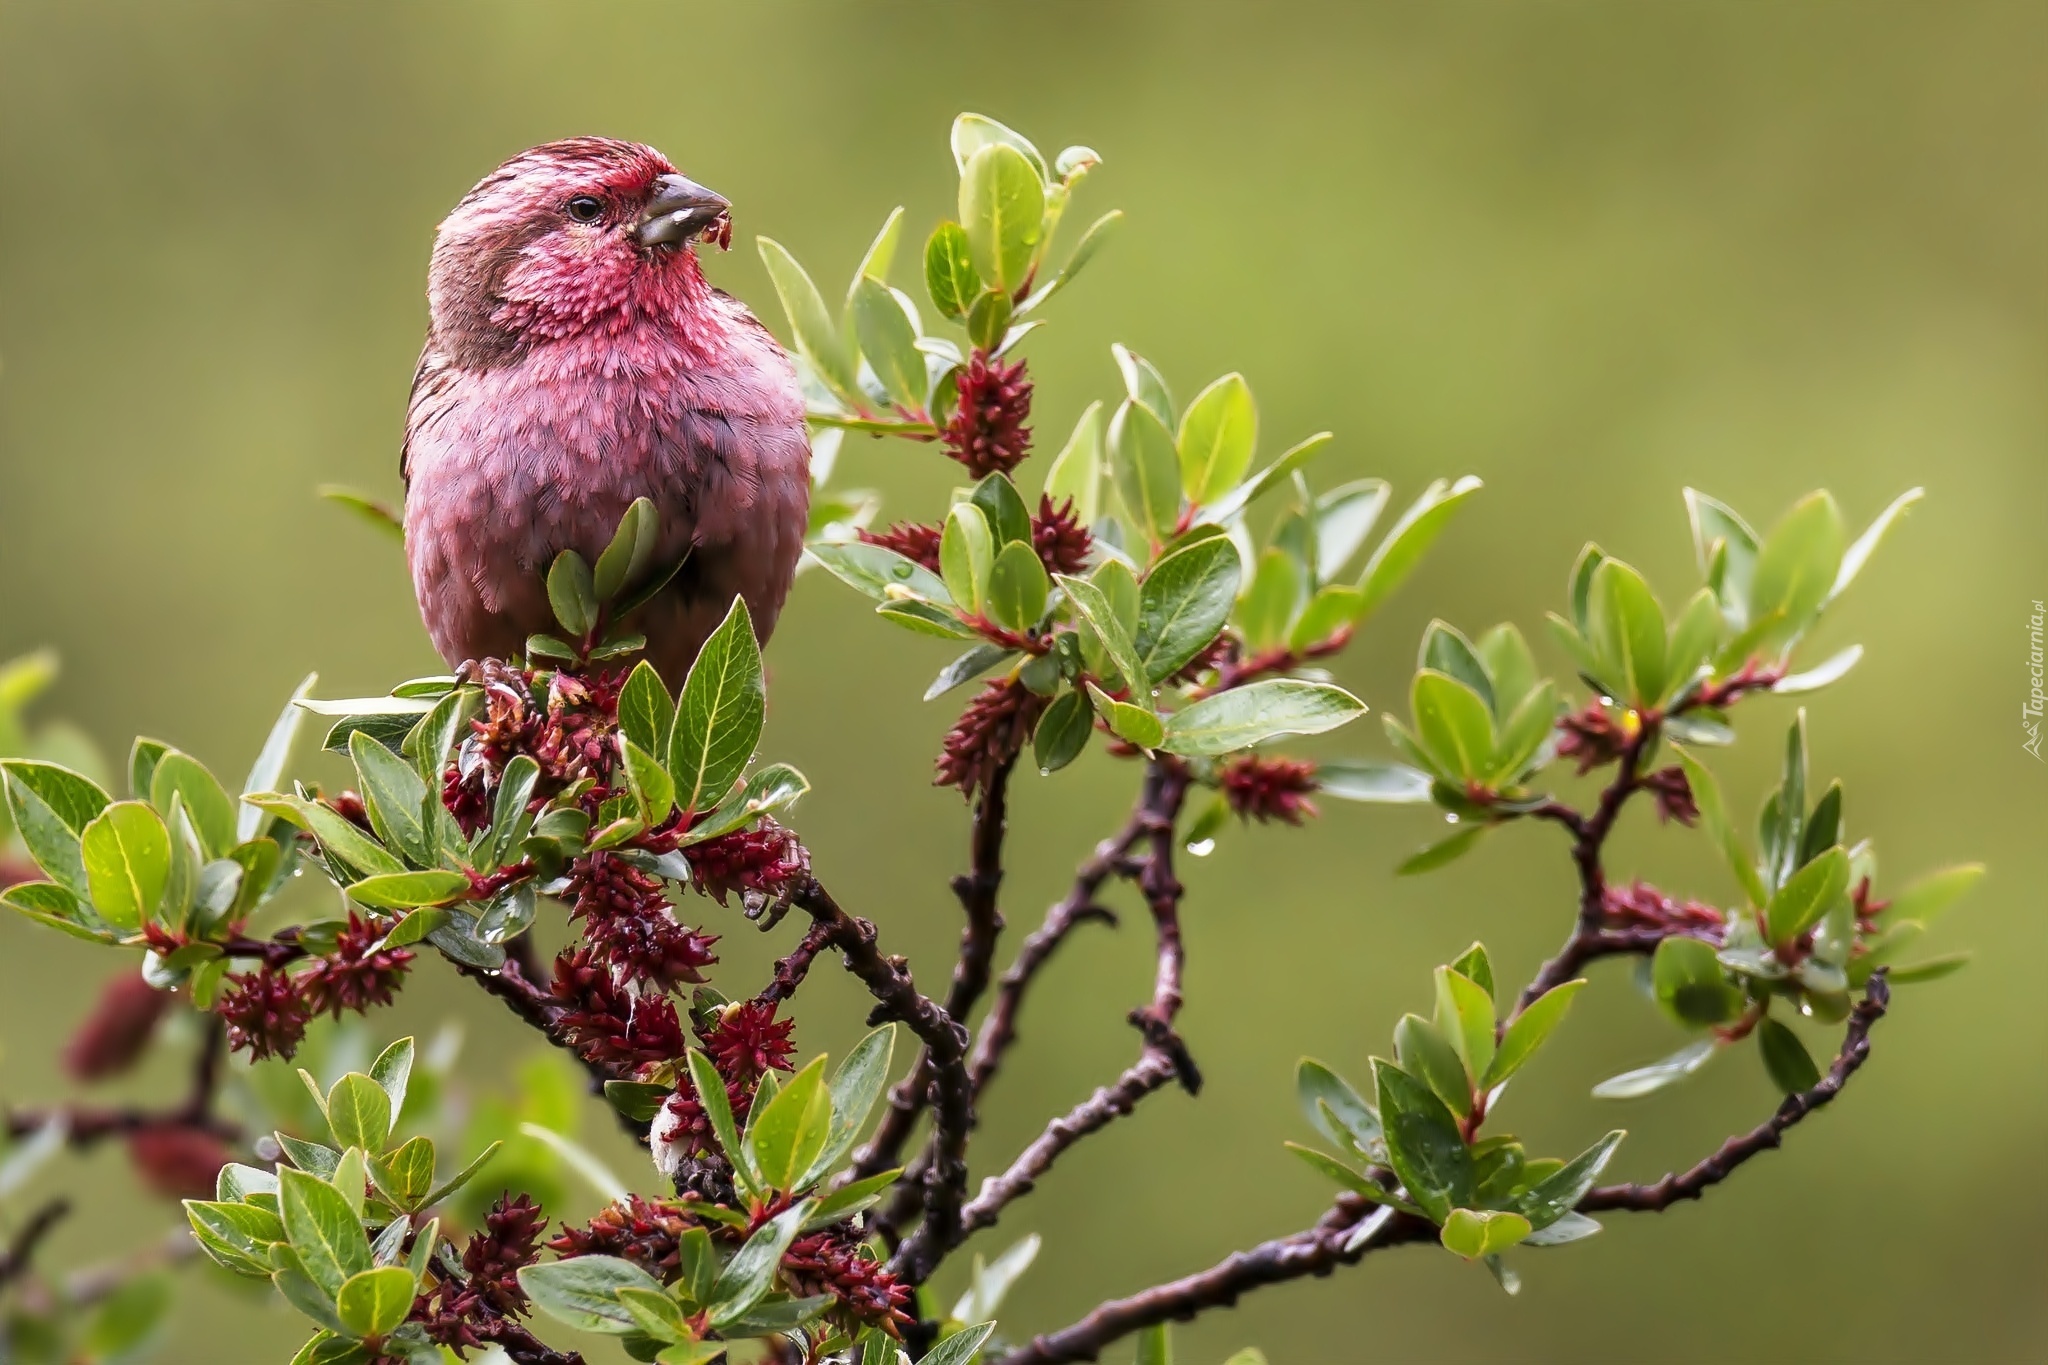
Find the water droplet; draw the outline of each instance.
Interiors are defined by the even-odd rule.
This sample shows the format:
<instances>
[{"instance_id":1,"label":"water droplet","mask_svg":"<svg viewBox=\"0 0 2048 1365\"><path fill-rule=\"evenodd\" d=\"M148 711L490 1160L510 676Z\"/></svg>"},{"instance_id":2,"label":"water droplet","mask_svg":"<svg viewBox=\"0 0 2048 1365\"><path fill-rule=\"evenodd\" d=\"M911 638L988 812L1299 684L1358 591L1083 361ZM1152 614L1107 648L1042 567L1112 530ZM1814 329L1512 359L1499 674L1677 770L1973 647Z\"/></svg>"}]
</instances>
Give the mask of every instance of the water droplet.
<instances>
[{"instance_id":1,"label":"water droplet","mask_svg":"<svg viewBox=\"0 0 2048 1365\"><path fill-rule=\"evenodd\" d=\"M1454 825L1459 823L1459 816L1454 813L1446 813L1445 818L1445 823Z\"/></svg>"},{"instance_id":2,"label":"water droplet","mask_svg":"<svg viewBox=\"0 0 2048 1365\"><path fill-rule=\"evenodd\" d=\"M1211 838L1187 844L1187 853L1197 857L1205 857L1212 853L1215 847L1215 840Z\"/></svg>"}]
</instances>

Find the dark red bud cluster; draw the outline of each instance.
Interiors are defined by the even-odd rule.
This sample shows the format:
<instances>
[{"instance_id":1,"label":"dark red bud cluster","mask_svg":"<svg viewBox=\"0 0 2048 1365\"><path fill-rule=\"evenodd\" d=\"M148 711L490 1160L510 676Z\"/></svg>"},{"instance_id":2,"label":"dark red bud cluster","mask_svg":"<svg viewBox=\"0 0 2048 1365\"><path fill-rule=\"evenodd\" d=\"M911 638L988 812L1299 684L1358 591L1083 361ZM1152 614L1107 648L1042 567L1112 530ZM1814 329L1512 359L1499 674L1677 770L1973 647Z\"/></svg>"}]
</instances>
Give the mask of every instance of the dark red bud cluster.
<instances>
[{"instance_id":1,"label":"dark red bud cluster","mask_svg":"<svg viewBox=\"0 0 2048 1365\"><path fill-rule=\"evenodd\" d=\"M231 975L213 1008L226 1024L228 1042L232 1051L247 1051L255 1061L273 1057L290 1059L303 1037L314 1011L293 980L283 969L266 966L253 973Z\"/></svg>"},{"instance_id":2,"label":"dark red bud cluster","mask_svg":"<svg viewBox=\"0 0 2048 1365\"><path fill-rule=\"evenodd\" d=\"M1032 526L1034 548L1048 573L1079 574L1086 570L1093 547L1093 534L1077 520L1071 498L1055 507L1049 495L1042 494Z\"/></svg>"},{"instance_id":3,"label":"dark red bud cluster","mask_svg":"<svg viewBox=\"0 0 2048 1365\"><path fill-rule=\"evenodd\" d=\"M617 982L609 966L599 961L588 947L579 947L556 958L550 990L554 1001L565 1008L557 1023L565 1042L587 1062L629 1074L682 1057L686 1049L681 1024L673 1003L664 995L634 996Z\"/></svg>"},{"instance_id":4,"label":"dark red bud cluster","mask_svg":"<svg viewBox=\"0 0 2048 1365\"><path fill-rule=\"evenodd\" d=\"M832 1311L850 1327L876 1326L896 1337L911 1321L908 1311L912 1290L867 1254L859 1238L843 1225L796 1239L785 1254L781 1268L800 1295L832 1294L839 1302Z\"/></svg>"},{"instance_id":5,"label":"dark red bud cluster","mask_svg":"<svg viewBox=\"0 0 2048 1365\"><path fill-rule=\"evenodd\" d=\"M1035 694L1014 677L992 680L974 697L943 741L942 751L935 763L934 786L954 786L969 798L992 781L997 770L1020 754L1050 699Z\"/></svg>"},{"instance_id":6,"label":"dark red bud cluster","mask_svg":"<svg viewBox=\"0 0 2048 1365\"><path fill-rule=\"evenodd\" d=\"M683 850L701 888L723 906L732 892L761 894L773 898L785 898L810 874L810 856L793 831L764 816L754 830L743 830L704 841Z\"/></svg>"},{"instance_id":7,"label":"dark red bud cluster","mask_svg":"<svg viewBox=\"0 0 2048 1365\"><path fill-rule=\"evenodd\" d=\"M219 1170L233 1159L223 1140L206 1129L175 1121L168 1121L140 1126L127 1135L127 1150L132 1165L145 1184L156 1193L169 1199L212 1199Z\"/></svg>"},{"instance_id":8,"label":"dark red bud cluster","mask_svg":"<svg viewBox=\"0 0 2048 1365\"><path fill-rule=\"evenodd\" d=\"M616 977L666 990L680 983L703 983L702 969L718 961L711 949L717 938L680 924L673 916L661 882L608 850L579 856L571 866L565 897L573 902L571 918L585 920L584 936L596 958L610 967Z\"/></svg>"},{"instance_id":9,"label":"dark red bud cluster","mask_svg":"<svg viewBox=\"0 0 2048 1365\"><path fill-rule=\"evenodd\" d=\"M858 537L865 543L880 546L903 556L935 573L940 571L939 551L942 528L934 524L904 522L894 524L879 533L861 529Z\"/></svg>"},{"instance_id":10,"label":"dark red bud cluster","mask_svg":"<svg viewBox=\"0 0 2048 1365\"><path fill-rule=\"evenodd\" d=\"M1257 819L1262 822L1277 820L1296 825L1320 813L1309 797L1317 788L1316 765L1309 761L1246 753L1225 763L1220 775L1221 788L1231 810L1245 820Z\"/></svg>"},{"instance_id":11,"label":"dark red bud cluster","mask_svg":"<svg viewBox=\"0 0 2048 1365\"><path fill-rule=\"evenodd\" d=\"M1700 814L1683 768L1675 765L1652 772L1642 779L1642 785L1654 794L1660 821L1667 822L1674 820L1688 828L1697 822Z\"/></svg>"},{"instance_id":12,"label":"dark red bud cluster","mask_svg":"<svg viewBox=\"0 0 2048 1365\"><path fill-rule=\"evenodd\" d=\"M407 949L377 949L388 929L351 911L346 926L340 931L335 951L315 961L313 969L297 978L297 984L313 1013L328 1012L338 1019L345 1010L361 1012L372 1006L389 1006L415 955Z\"/></svg>"},{"instance_id":13,"label":"dark red bud cluster","mask_svg":"<svg viewBox=\"0 0 2048 1365\"><path fill-rule=\"evenodd\" d=\"M1561 733L1557 747L1558 756L1575 760L1578 774L1582 776L1594 769L1618 760L1631 737L1604 706L1595 701L1578 712L1563 718L1559 723Z\"/></svg>"},{"instance_id":14,"label":"dark red bud cluster","mask_svg":"<svg viewBox=\"0 0 2048 1365\"><path fill-rule=\"evenodd\" d=\"M749 1000L730 1005L717 1013L710 1027L697 1030L707 1055L730 1082L752 1087L768 1070L792 1071L789 1059L795 1051L791 1038L795 1020L778 1020L776 1001Z\"/></svg>"},{"instance_id":15,"label":"dark red bud cluster","mask_svg":"<svg viewBox=\"0 0 2048 1365\"><path fill-rule=\"evenodd\" d=\"M1603 922L1609 928L1649 928L1671 933L1687 933L1718 941L1725 922L1724 913L1713 906L1690 900L1680 902L1638 880L1626 888L1607 887L1603 899Z\"/></svg>"},{"instance_id":16,"label":"dark red bud cluster","mask_svg":"<svg viewBox=\"0 0 2048 1365\"><path fill-rule=\"evenodd\" d=\"M680 1270L679 1243L685 1233L703 1223L690 1211L690 1200L652 1199L629 1193L623 1201L610 1204L583 1227L567 1227L546 1246L563 1258L590 1255L606 1255L628 1260L664 1283L672 1281Z\"/></svg>"},{"instance_id":17,"label":"dark red bud cluster","mask_svg":"<svg viewBox=\"0 0 2048 1365\"><path fill-rule=\"evenodd\" d=\"M1022 359L1007 365L991 360L978 349L958 375L958 407L942 434L947 453L978 478L993 473L1011 471L1028 454L1031 432L1024 424L1029 419L1033 390Z\"/></svg>"},{"instance_id":18,"label":"dark red bud cluster","mask_svg":"<svg viewBox=\"0 0 2048 1365\"><path fill-rule=\"evenodd\" d=\"M548 1222L541 1207L525 1194L515 1197L503 1193L485 1216L485 1227L472 1235L460 1257L470 1280L470 1287L502 1314L516 1316L527 1313L528 1299L516 1276L518 1271L538 1260L540 1237Z\"/></svg>"},{"instance_id":19,"label":"dark red bud cluster","mask_svg":"<svg viewBox=\"0 0 2048 1365\"><path fill-rule=\"evenodd\" d=\"M97 1081L128 1071L148 1047L157 1024L172 996L151 986L138 974L130 970L108 982L93 1010L66 1044L62 1058L65 1069L73 1079L83 1082Z\"/></svg>"}]
</instances>

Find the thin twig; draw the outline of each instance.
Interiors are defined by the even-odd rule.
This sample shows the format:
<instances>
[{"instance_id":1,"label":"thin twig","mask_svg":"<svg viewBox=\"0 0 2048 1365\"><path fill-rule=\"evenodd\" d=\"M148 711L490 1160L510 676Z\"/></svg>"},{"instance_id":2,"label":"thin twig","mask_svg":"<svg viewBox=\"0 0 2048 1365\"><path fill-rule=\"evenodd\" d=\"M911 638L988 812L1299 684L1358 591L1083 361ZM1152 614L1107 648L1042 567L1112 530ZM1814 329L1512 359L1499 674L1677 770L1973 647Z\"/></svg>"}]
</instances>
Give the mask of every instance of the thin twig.
<instances>
[{"instance_id":1,"label":"thin twig","mask_svg":"<svg viewBox=\"0 0 2048 1365\"><path fill-rule=\"evenodd\" d=\"M785 1001L792 997L805 978L816 957L831 945L834 935L831 926L814 922L794 949L776 962L770 983L756 998L771 1003Z\"/></svg>"},{"instance_id":2,"label":"thin twig","mask_svg":"<svg viewBox=\"0 0 2048 1365\"><path fill-rule=\"evenodd\" d=\"M68 1198L56 1197L37 1208L0 1254L0 1287L27 1275L38 1246L71 1211L72 1206Z\"/></svg>"}]
</instances>

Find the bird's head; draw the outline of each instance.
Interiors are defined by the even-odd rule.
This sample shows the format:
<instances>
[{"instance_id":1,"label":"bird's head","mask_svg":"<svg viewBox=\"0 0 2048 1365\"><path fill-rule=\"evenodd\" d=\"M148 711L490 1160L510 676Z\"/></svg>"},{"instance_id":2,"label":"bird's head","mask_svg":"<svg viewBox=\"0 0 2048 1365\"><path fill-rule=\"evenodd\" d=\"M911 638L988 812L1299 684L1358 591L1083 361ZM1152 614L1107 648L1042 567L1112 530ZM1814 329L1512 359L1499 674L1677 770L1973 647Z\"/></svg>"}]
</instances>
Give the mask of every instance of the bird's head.
<instances>
[{"instance_id":1,"label":"bird's head","mask_svg":"<svg viewBox=\"0 0 2048 1365\"><path fill-rule=\"evenodd\" d=\"M472 189L439 226L430 270L429 299L437 341L462 364L489 364L537 343L598 331L617 332L646 317L684 317L706 289L691 246L700 240L728 246L731 227L728 201L681 175L662 154L644 145L587 136L545 144L511 158Z\"/></svg>"}]
</instances>

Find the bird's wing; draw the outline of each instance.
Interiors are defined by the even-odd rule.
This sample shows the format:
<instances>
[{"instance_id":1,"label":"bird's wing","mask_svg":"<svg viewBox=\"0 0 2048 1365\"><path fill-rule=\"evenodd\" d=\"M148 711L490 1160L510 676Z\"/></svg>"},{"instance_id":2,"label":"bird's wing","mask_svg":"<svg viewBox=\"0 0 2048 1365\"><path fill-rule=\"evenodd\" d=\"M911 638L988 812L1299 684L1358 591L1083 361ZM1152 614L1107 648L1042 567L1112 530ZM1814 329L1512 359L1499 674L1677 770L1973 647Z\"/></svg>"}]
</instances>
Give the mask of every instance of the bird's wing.
<instances>
[{"instance_id":1,"label":"bird's wing","mask_svg":"<svg viewBox=\"0 0 2048 1365\"><path fill-rule=\"evenodd\" d=\"M424 347L417 365L409 394L407 416L400 454L401 481L409 489L411 470L411 446L415 435L429 423L442 406L439 402L452 378L452 367L430 339Z\"/></svg>"}]
</instances>

